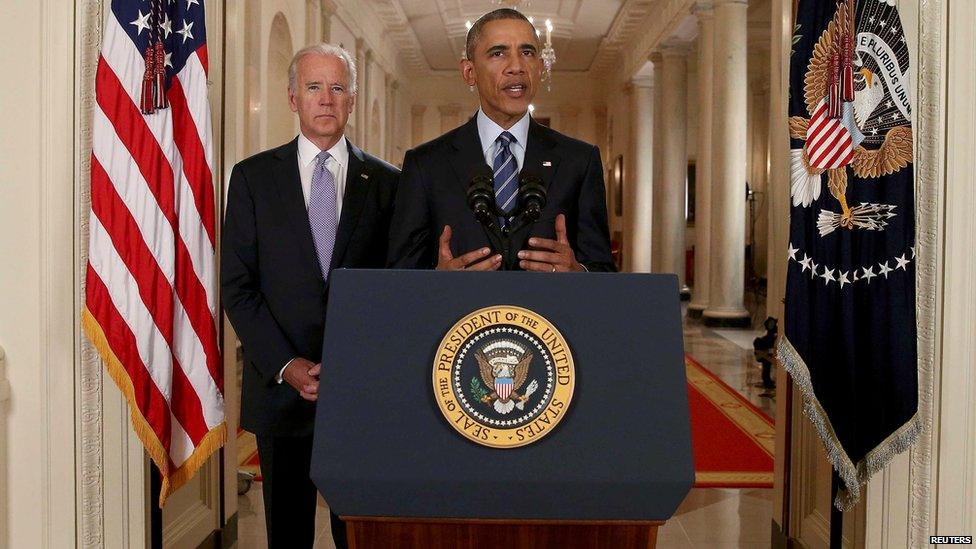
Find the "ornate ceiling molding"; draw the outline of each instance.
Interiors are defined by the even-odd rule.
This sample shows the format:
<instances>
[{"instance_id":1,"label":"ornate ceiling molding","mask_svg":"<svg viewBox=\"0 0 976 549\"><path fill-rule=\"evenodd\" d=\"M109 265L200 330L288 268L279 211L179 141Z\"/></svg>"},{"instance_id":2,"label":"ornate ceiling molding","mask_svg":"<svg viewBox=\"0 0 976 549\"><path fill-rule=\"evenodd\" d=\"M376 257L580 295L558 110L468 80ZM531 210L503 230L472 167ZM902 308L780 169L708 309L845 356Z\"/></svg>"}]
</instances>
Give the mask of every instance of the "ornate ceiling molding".
<instances>
[{"instance_id":1,"label":"ornate ceiling molding","mask_svg":"<svg viewBox=\"0 0 976 549\"><path fill-rule=\"evenodd\" d=\"M410 73L427 74L430 69L423 55L420 43L410 24L406 15L398 0L374 0L368 3L372 8L380 23L385 27L381 35L390 40L395 46L398 55Z\"/></svg>"},{"instance_id":2,"label":"ornate ceiling molding","mask_svg":"<svg viewBox=\"0 0 976 549\"><path fill-rule=\"evenodd\" d=\"M627 0L618 13L607 34L601 42L599 51L590 69L595 74L607 74L619 65L620 60L627 48L627 44L632 44L642 33L646 32L648 19L653 15L659 14L660 10L653 9L661 3L654 0Z\"/></svg>"},{"instance_id":3,"label":"ornate ceiling molding","mask_svg":"<svg viewBox=\"0 0 976 549\"><path fill-rule=\"evenodd\" d=\"M608 73L617 67L622 53L645 32L648 17L660 12L656 8L662 0L625 0L607 33L600 42L599 49L588 69L581 71L556 70L556 72L602 74ZM410 74L416 75L435 76L444 74L448 71L433 69L426 59L420 42L399 0L372 0L367 3L385 28L384 35L390 39ZM475 19L480 13L465 11L460 0L436 0L437 9L448 38L460 53L467 30L464 22ZM554 25L553 38L567 40L573 37L576 21L572 18L580 11L578 5L571 15L548 14Z\"/></svg>"},{"instance_id":4,"label":"ornate ceiling molding","mask_svg":"<svg viewBox=\"0 0 976 549\"><path fill-rule=\"evenodd\" d=\"M676 32L683 32L685 19L693 16L693 10L705 8L703 0L625 0L616 15L606 34L600 41L598 50L588 68L582 71L570 71L556 69L555 73L573 73L607 77L613 75L626 80L638 71L653 48L657 47L665 38ZM423 47L399 0L371 0L367 2L354 2L366 6L356 11L369 10L375 17L375 24L382 28L379 34L389 39L395 56L399 57L406 72L411 75L434 76L452 75L456 72L432 68L423 51ZM434 0L448 39L460 52L466 32L465 22L480 15L465 9L461 0ZM564 12L562 16L550 14L555 27L554 38L571 39L575 25L572 17ZM768 24L759 22L750 25L750 42L760 44L764 38L768 41Z\"/></svg>"}]
</instances>

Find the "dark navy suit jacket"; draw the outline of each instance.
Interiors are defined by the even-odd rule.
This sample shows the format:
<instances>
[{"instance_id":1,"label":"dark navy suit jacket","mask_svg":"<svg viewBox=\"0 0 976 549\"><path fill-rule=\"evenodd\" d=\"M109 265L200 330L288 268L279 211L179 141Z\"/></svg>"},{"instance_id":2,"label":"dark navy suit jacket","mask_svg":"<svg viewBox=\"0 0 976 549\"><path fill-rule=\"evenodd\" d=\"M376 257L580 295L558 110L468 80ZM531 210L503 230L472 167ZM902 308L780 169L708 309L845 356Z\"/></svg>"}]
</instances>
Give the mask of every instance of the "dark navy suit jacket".
<instances>
[{"instance_id":1,"label":"dark navy suit jacket","mask_svg":"<svg viewBox=\"0 0 976 549\"><path fill-rule=\"evenodd\" d=\"M241 427L260 435L312 435L315 403L304 400L288 383L276 383L276 375L291 358L303 357L317 364L321 359L328 287L318 263L299 174L297 140L249 158L235 165L230 179L221 252L221 285L223 306L243 346L244 362ZM386 263L388 237L399 170L349 143L350 160L331 268L382 268ZM328 358L323 361L322 380L328 377Z\"/></svg>"},{"instance_id":2,"label":"dark navy suit jacket","mask_svg":"<svg viewBox=\"0 0 976 549\"><path fill-rule=\"evenodd\" d=\"M389 246L389 266L396 268L434 268L437 262L438 240L444 225L452 227L451 249L455 256L490 245L487 235L466 203L466 192L472 176L486 166L478 132L476 117L472 117L466 124L408 152L399 184ZM540 218L529 231L520 232L512 243L513 249L524 249L530 235L555 239L555 217L561 213L566 214L568 238L578 261L591 271L613 271L607 217L602 163L597 147L563 135L531 120L522 172L529 171L542 177L547 188L548 200Z\"/></svg>"}]
</instances>

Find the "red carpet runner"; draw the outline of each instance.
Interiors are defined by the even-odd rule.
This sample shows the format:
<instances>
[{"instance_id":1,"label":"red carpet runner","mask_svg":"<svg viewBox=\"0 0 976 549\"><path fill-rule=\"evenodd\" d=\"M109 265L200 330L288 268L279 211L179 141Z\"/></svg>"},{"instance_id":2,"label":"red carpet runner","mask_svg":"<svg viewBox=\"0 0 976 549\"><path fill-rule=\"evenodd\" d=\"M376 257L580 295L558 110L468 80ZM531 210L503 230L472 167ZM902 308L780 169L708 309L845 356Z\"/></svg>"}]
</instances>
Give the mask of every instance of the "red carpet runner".
<instances>
[{"instance_id":1,"label":"red carpet runner","mask_svg":"<svg viewBox=\"0 0 976 549\"><path fill-rule=\"evenodd\" d=\"M255 481L261 481L260 464L257 451L255 435L238 428L237 446L238 464L238 470L245 471L256 475Z\"/></svg>"},{"instance_id":2,"label":"red carpet runner","mask_svg":"<svg viewBox=\"0 0 976 549\"><path fill-rule=\"evenodd\" d=\"M686 355L686 365L696 478L695 487L772 487L773 476L774 429L772 420L689 356ZM239 469L253 473L260 479L259 461L254 436L246 431L238 430L238 445Z\"/></svg>"},{"instance_id":3,"label":"red carpet runner","mask_svg":"<svg viewBox=\"0 0 976 549\"><path fill-rule=\"evenodd\" d=\"M693 449L696 476L695 487L760 488L771 488L773 484L774 425L772 420L733 389L720 380L691 357L686 354L686 370L688 383Z\"/></svg>"}]
</instances>

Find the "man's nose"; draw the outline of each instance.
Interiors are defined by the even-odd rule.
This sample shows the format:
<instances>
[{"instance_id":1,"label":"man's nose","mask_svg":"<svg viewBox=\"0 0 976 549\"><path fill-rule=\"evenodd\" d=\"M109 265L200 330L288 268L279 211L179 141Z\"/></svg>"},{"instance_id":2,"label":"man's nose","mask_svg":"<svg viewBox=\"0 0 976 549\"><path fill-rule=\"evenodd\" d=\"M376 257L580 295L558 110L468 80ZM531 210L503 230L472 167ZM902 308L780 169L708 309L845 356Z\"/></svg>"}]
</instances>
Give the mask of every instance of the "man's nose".
<instances>
[{"instance_id":1,"label":"man's nose","mask_svg":"<svg viewBox=\"0 0 976 549\"><path fill-rule=\"evenodd\" d=\"M526 69L526 62L524 58L521 54L515 54L517 55L511 56L510 60L506 67L506 74L521 74L525 73Z\"/></svg>"},{"instance_id":2,"label":"man's nose","mask_svg":"<svg viewBox=\"0 0 976 549\"><path fill-rule=\"evenodd\" d=\"M334 97L333 93L331 89L325 89L319 96L319 105L331 105L334 101Z\"/></svg>"}]
</instances>

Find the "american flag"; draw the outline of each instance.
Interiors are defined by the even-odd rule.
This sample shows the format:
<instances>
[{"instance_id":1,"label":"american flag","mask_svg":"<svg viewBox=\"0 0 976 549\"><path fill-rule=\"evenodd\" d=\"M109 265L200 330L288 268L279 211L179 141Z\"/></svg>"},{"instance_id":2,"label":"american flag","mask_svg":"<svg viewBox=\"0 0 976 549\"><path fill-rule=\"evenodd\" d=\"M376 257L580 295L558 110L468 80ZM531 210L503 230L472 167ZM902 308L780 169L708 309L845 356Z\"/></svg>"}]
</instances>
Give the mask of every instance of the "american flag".
<instances>
[{"instance_id":1,"label":"american flag","mask_svg":"<svg viewBox=\"0 0 976 549\"><path fill-rule=\"evenodd\" d=\"M159 505L173 492L186 482L225 441L222 365L218 344L212 132L207 90L208 64L204 10L201 0L113 0L105 19L96 76L92 139L90 240L83 326L128 402L134 429L163 476ZM155 72L156 59L163 67Z\"/></svg>"}]
</instances>

